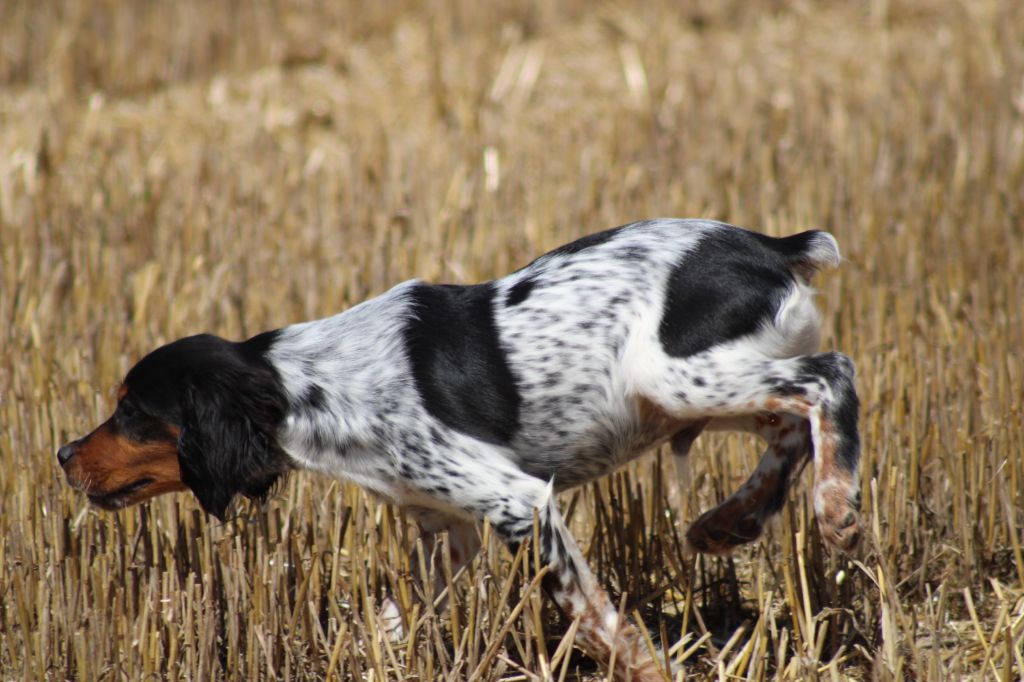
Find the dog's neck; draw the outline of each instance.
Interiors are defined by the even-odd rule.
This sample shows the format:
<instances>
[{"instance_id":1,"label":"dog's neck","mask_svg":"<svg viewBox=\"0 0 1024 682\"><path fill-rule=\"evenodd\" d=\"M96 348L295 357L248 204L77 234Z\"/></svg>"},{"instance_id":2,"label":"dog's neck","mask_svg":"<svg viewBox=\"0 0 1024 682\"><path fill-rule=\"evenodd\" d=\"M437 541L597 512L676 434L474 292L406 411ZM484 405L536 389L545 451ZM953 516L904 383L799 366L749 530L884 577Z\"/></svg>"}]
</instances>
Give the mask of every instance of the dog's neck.
<instances>
[{"instance_id":1,"label":"dog's neck","mask_svg":"<svg viewBox=\"0 0 1024 682\"><path fill-rule=\"evenodd\" d=\"M288 400L289 410L278 435L279 444L297 466L351 479L358 478L360 452L380 447L389 430L388 415L401 411L408 389L408 371L403 367L404 349L400 347L401 329L414 310L402 303L413 281L398 285L383 295L328 318L292 325L279 330L265 355L278 376Z\"/></svg>"}]
</instances>

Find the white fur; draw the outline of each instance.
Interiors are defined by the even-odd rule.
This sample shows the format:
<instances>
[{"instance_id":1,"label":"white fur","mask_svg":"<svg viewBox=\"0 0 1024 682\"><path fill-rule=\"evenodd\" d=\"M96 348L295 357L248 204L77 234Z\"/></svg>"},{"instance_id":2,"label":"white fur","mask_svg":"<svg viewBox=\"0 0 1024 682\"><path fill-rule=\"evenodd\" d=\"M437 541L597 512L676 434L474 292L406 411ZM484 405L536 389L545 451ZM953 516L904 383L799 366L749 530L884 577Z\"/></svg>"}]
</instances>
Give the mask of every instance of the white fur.
<instances>
[{"instance_id":1,"label":"white fur","mask_svg":"<svg viewBox=\"0 0 1024 682\"><path fill-rule=\"evenodd\" d=\"M404 330L418 318L413 296L421 282L409 281L339 315L282 329L267 354L293 407L277 439L295 465L350 480L397 504L412 506L431 519L431 530L449 527L465 535L465 523L486 517L503 537L516 543L532 535L534 509L539 511L548 539L541 551L553 568L555 600L570 613L600 614L591 626L594 641L612 641L621 625L558 514L552 491L596 479L678 433L677 454L682 456L701 429L738 426L763 434L770 444L758 473L740 494L756 501L764 497L758 486L786 466L796 471L811 444L753 425L750 418L783 408L798 423L807 419L815 446L832 437L856 468L857 433L834 433L844 399L856 410L851 364L836 353L813 356L820 339L820 323L806 279L818 268L840 262L835 239L821 232L810 237L802 254L792 255L790 270L773 264L782 286L774 307L752 333L711 340L702 351L680 358L669 353L660 332L675 269L688 267L690 257L705 239L738 229L710 221L655 220L628 226L602 240L549 254L493 284L493 324L519 400L516 429L507 442L492 442L466 433L442 419L418 392ZM320 387L320 404L313 410L302 398ZM828 515L820 493L814 500L819 515ZM764 245L767 263L779 263L778 258ZM822 491L836 481L818 481Z\"/></svg>"}]
</instances>

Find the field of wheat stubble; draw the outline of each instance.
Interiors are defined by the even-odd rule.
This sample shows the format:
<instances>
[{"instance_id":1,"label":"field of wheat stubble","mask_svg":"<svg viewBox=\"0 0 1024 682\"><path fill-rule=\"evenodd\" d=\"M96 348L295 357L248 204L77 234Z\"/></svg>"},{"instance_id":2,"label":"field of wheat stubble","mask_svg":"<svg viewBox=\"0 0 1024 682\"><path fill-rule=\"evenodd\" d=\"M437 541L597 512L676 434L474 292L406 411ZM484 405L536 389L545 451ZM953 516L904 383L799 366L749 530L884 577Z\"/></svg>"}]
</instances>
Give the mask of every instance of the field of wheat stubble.
<instances>
[{"instance_id":1,"label":"field of wheat stubble","mask_svg":"<svg viewBox=\"0 0 1024 682\"><path fill-rule=\"evenodd\" d=\"M665 215L715 218L775 235L820 227L838 237L846 262L817 280L826 347L842 350L857 362L862 414L865 538L853 556L826 549L813 522L807 474L766 536L728 558L686 558L681 550L671 458L655 452L600 483L563 495L561 506L602 582L677 666L676 679L1019 679L1024 672L1024 359L1024 4L994 1L894 0L863 3L793 2L391 2L13 1L0 10L0 680L597 680L604 673L570 646L573 631L538 590L530 547L513 556L484 529L484 550L467 571L445 577L453 608L436 610L411 578L419 554L408 518L348 485L307 474L293 475L266 505L239 505L226 524L206 518L188 493L113 513L93 509L64 483L54 448L105 420L125 370L155 345L203 330L234 338L335 313L410 277L464 284L500 276L571 238L632 220ZM737 487L757 461L758 445L747 437L710 435L695 445L693 489L681 496L692 511L707 509ZM400 642L381 636L380 603L391 592L408 611L409 630Z\"/></svg>"}]
</instances>

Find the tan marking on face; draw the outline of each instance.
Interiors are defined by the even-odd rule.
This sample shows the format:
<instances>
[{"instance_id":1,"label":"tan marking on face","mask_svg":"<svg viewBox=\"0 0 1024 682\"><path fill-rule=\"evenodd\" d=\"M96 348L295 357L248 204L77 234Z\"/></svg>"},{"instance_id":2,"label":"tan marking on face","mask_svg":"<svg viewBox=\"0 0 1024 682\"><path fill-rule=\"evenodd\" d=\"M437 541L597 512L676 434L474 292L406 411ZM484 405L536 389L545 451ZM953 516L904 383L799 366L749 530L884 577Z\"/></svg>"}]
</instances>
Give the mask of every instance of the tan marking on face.
<instances>
[{"instance_id":1,"label":"tan marking on face","mask_svg":"<svg viewBox=\"0 0 1024 682\"><path fill-rule=\"evenodd\" d=\"M119 402L128 394L128 389L127 385L122 383L117 390L116 399Z\"/></svg>"},{"instance_id":2,"label":"tan marking on face","mask_svg":"<svg viewBox=\"0 0 1024 682\"><path fill-rule=\"evenodd\" d=\"M132 441L113 431L109 419L79 444L74 455L64 468L69 484L91 496L101 506L121 507L132 505L162 493L185 490L181 475L176 444L170 440L165 440L141 443ZM124 488L144 481L142 486L110 500L101 499ZM177 436L178 428L168 425L169 432Z\"/></svg>"}]
</instances>

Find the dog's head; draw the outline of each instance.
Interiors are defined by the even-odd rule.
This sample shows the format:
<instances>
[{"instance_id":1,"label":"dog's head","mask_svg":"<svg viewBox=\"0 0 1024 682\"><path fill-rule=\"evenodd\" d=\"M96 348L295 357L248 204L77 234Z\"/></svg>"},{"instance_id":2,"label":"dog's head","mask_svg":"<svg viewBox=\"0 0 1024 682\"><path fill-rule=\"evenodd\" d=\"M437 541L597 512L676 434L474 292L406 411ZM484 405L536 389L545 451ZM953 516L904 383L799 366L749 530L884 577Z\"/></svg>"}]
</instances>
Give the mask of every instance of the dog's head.
<instances>
[{"instance_id":1,"label":"dog's head","mask_svg":"<svg viewBox=\"0 0 1024 682\"><path fill-rule=\"evenodd\" d=\"M221 519L235 494L261 499L289 467L289 460L277 445L276 433L288 406L276 374L263 355L272 340L273 331L238 344L210 335L189 336L151 352L129 371L117 394L117 406L112 416L88 435L62 446L56 454L71 486L86 493L93 503L107 509L119 509L167 492L191 489L205 510Z\"/></svg>"}]
</instances>

